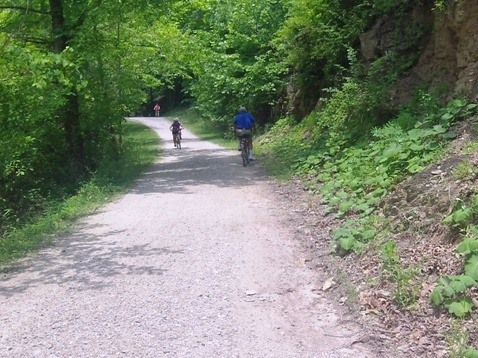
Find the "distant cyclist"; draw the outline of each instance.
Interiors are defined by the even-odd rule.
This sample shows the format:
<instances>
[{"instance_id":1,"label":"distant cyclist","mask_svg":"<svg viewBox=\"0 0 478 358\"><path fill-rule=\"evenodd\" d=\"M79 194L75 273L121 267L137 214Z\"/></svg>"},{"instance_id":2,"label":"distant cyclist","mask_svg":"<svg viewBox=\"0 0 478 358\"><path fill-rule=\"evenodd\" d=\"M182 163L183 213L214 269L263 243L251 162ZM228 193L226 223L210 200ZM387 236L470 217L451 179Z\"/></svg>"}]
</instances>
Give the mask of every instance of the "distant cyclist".
<instances>
[{"instance_id":1,"label":"distant cyclist","mask_svg":"<svg viewBox=\"0 0 478 358\"><path fill-rule=\"evenodd\" d=\"M160 106L157 102L155 106L154 105L155 116L158 117L159 117Z\"/></svg>"},{"instance_id":2,"label":"distant cyclist","mask_svg":"<svg viewBox=\"0 0 478 358\"><path fill-rule=\"evenodd\" d=\"M172 131L173 139L174 146L176 147L175 137L178 135L180 140L182 139L181 132L181 131L183 128L182 124L181 123L178 118L175 118L169 129Z\"/></svg>"},{"instance_id":3,"label":"distant cyclist","mask_svg":"<svg viewBox=\"0 0 478 358\"><path fill-rule=\"evenodd\" d=\"M253 146L252 143L252 130L254 126L255 120L251 114L247 112L246 107L240 107L239 112L234 118L234 129L239 140L239 145L238 150L240 150L240 135L245 133L249 133L249 150L250 148L249 160L255 160L255 159L252 153Z\"/></svg>"}]
</instances>

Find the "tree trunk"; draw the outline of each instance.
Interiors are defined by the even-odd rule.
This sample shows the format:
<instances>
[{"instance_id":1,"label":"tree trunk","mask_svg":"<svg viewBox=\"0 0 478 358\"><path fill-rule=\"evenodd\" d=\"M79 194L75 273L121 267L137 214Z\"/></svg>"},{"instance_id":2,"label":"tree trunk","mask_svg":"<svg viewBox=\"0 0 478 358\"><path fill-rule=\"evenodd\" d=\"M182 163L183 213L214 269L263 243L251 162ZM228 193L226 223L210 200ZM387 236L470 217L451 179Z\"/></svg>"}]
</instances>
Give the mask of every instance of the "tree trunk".
<instances>
[{"instance_id":1,"label":"tree trunk","mask_svg":"<svg viewBox=\"0 0 478 358\"><path fill-rule=\"evenodd\" d=\"M62 110L61 116L65 133L65 138L68 149L68 156L71 164L72 174L79 179L85 172L84 144L80 123L80 116L79 103L77 93L73 91L69 94L65 105ZM52 31L53 35L52 48L53 52L59 54L64 51L67 47L68 38L65 24L62 0L49 0L52 23Z\"/></svg>"}]
</instances>

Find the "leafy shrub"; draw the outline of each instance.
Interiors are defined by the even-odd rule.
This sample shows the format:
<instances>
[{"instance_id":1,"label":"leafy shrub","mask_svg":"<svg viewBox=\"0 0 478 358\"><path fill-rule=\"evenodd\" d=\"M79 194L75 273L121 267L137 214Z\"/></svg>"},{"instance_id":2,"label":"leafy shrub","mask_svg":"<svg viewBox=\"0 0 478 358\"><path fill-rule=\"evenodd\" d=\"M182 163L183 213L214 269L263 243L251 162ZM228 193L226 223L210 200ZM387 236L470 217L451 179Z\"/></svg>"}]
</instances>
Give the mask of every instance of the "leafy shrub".
<instances>
[{"instance_id":1,"label":"leafy shrub","mask_svg":"<svg viewBox=\"0 0 478 358\"><path fill-rule=\"evenodd\" d=\"M407 268L400 262L400 258L397 252L396 245L393 241L388 241L382 245L382 268L387 275L387 279L394 283L395 286L392 292L395 302L400 306L405 308L410 307L417 303L417 300L419 296L420 288L418 285L413 282L419 271L419 267L415 265Z\"/></svg>"},{"instance_id":2,"label":"leafy shrub","mask_svg":"<svg viewBox=\"0 0 478 358\"><path fill-rule=\"evenodd\" d=\"M320 134L320 130L316 128L312 129L313 137L320 144L310 145L301 143L304 150L292 167L295 172L307 178L309 190L319 193L329 208L328 212L334 212L340 216L354 214L361 218L365 218L374 213L378 204L394 185L408 175L420 172L438 156L449 139L453 139L456 135L449 131L451 124L473 113L475 106L460 100L453 100L446 108L438 108L433 98L422 93L420 98L423 104L421 108L424 112L404 107L403 111L393 120L383 126L374 128L370 132L370 140L351 146L345 146L345 136L337 135L337 145L332 144L333 134L329 133L326 140ZM358 236L357 229L352 230L348 228L334 234L341 250L349 251L360 248L362 240ZM338 111L338 117L334 117L338 123L345 123L338 118L346 118L345 112L335 106ZM338 132L341 126L330 122ZM319 114L330 113L331 107ZM456 220L460 213L455 213Z\"/></svg>"},{"instance_id":3,"label":"leafy shrub","mask_svg":"<svg viewBox=\"0 0 478 358\"><path fill-rule=\"evenodd\" d=\"M450 313L460 318L472 312L474 305L469 293L469 288L478 286L478 227L469 224L468 228L467 237L460 243L456 249L456 253L464 256L464 270L463 274L457 275L449 275L440 278L430 297L430 300L434 306L439 307L443 305ZM461 212L461 208L456 210ZM467 217L468 215L462 216Z\"/></svg>"}]
</instances>

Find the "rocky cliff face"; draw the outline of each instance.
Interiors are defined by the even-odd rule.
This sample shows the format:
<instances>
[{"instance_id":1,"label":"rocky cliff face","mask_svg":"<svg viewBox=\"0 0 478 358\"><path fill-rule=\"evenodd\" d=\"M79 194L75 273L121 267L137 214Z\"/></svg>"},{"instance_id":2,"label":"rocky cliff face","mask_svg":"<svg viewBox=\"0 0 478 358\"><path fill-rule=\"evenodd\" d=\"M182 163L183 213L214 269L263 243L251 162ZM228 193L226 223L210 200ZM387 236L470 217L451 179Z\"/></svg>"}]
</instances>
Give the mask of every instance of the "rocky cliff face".
<instances>
[{"instance_id":1,"label":"rocky cliff face","mask_svg":"<svg viewBox=\"0 0 478 358\"><path fill-rule=\"evenodd\" d=\"M432 83L439 81L441 77L452 86L450 93L454 95L464 95L472 101L478 100L478 0L464 0L450 3L450 11L445 15L435 15L434 27L432 38L428 43L414 71L419 77Z\"/></svg>"},{"instance_id":2,"label":"rocky cliff face","mask_svg":"<svg viewBox=\"0 0 478 358\"><path fill-rule=\"evenodd\" d=\"M450 1L448 10L444 13L437 12L432 10L433 3L417 6L403 24L402 32L413 22L432 27L423 44L423 50L418 60L406 77L400 80L394 92L392 100L396 104L401 104L407 101L411 89L417 84L425 82L429 84L431 89L438 88L447 95L448 99L455 96L465 96L471 101L478 101L478 0L462 0L458 1ZM393 47L393 38L397 27L393 18L383 18L370 30L360 37L363 56L371 60L384 54Z\"/></svg>"}]
</instances>

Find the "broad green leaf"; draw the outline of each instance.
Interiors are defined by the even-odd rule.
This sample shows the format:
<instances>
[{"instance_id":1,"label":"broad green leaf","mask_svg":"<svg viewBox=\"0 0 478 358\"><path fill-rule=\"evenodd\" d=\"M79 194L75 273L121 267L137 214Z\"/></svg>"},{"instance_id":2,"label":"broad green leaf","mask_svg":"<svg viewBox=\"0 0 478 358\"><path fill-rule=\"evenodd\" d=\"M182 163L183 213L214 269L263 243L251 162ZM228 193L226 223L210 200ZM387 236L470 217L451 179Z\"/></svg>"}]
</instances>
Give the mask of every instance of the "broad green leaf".
<instances>
[{"instance_id":1,"label":"broad green leaf","mask_svg":"<svg viewBox=\"0 0 478 358\"><path fill-rule=\"evenodd\" d=\"M456 249L456 252L459 253L468 254L473 252L477 252L478 254L478 238L466 238L460 243Z\"/></svg>"},{"instance_id":2,"label":"broad green leaf","mask_svg":"<svg viewBox=\"0 0 478 358\"><path fill-rule=\"evenodd\" d=\"M352 250L354 247L356 243L356 240L352 237L343 237L338 240L339 245L343 250L348 251Z\"/></svg>"},{"instance_id":3,"label":"broad green leaf","mask_svg":"<svg viewBox=\"0 0 478 358\"><path fill-rule=\"evenodd\" d=\"M446 297L452 297L455 295L455 291L451 285L450 286L451 281L449 277L441 277L439 281L439 285L442 289L442 294Z\"/></svg>"},{"instance_id":4,"label":"broad green leaf","mask_svg":"<svg viewBox=\"0 0 478 358\"><path fill-rule=\"evenodd\" d=\"M366 211L370 209L370 207L367 203L363 203L354 207L359 211L365 212Z\"/></svg>"},{"instance_id":5,"label":"broad green leaf","mask_svg":"<svg viewBox=\"0 0 478 358\"><path fill-rule=\"evenodd\" d=\"M338 207L339 210L343 212L347 212L354 204L353 201L349 201L345 202L341 202Z\"/></svg>"},{"instance_id":6,"label":"broad green leaf","mask_svg":"<svg viewBox=\"0 0 478 358\"><path fill-rule=\"evenodd\" d=\"M388 158L393 156L401 152L402 148L402 146L396 143L392 143L382 154L383 158L382 157L381 162L386 161Z\"/></svg>"},{"instance_id":7,"label":"broad green leaf","mask_svg":"<svg viewBox=\"0 0 478 358\"><path fill-rule=\"evenodd\" d=\"M465 264L465 273L473 279L478 281L478 255L471 255L466 259Z\"/></svg>"},{"instance_id":8,"label":"broad green leaf","mask_svg":"<svg viewBox=\"0 0 478 358\"><path fill-rule=\"evenodd\" d=\"M457 299L453 300L449 300L445 305L449 312L460 318L464 317L464 316L472 311L473 305L472 300L468 297L462 296Z\"/></svg>"},{"instance_id":9,"label":"broad green leaf","mask_svg":"<svg viewBox=\"0 0 478 358\"><path fill-rule=\"evenodd\" d=\"M454 132L448 132L443 134L443 138L448 139L453 139L457 138L457 134Z\"/></svg>"},{"instance_id":10,"label":"broad green leaf","mask_svg":"<svg viewBox=\"0 0 478 358\"><path fill-rule=\"evenodd\" d=\"M458 279L455 279L450 282L450 287L453 289L454 293L459 293L464 291L467 289L467 285L466 287L465 283Z\"/></svg>"},{"instance_id":11,"label":"broad green leaf","mask_svg":"<svg viewBox=\"0 0 478 358\"><path fill-rule=\"evenodd\" d=\"M442 289L441 291L440 287L436 287L432 292L430 296L430 300L434 306L438 307L439 306L443 303L444 299L443 295L442 294Z\"/></svg>"},{"instance_id":12,"label":"broad green leaf","mask_svg":"<svg viewBox=\"0 0 478 358\"><path fill-rule=\"evenodd\" d=\"M414 151L420 151L424 149L424 145L415 144L411 144L410 147L411 150Z\"/></svg>"},{"instance_id":13,"label":"broad green leaf","mask_svg":"<svg viewBox=\"0 0 478 358\"><path fill-rule=\"evenodd\" d=\"M472 348L468 348L464 350L463 353L462 352L464 358L478 358L478 351Z\"/></svg>"},{"instance_id":14,"label":"broad green leaf","mask_svg":"<svg viewBox=\"0 0 478 358\"><path fill-rule=\"evenodd\" d=\"M443 126L439 125L435 125L434 127L433 125L433 129L437 134L441 134L446 132L446 130Z\"/></svg>"},{"instance_id":15,"label":"broad green leaf","mask_svg":"<svg viewBox=\"0 0 478 358\"><path fill-rule=\"evenodd\" d=\"M457 223L462 223L466 221L472 214L472 209L470 208L464 208L466 209L461 209L457 210L452 214L453 216L453 221Z\"/></svg>"},{"instance_id":16,"label":"broad green leaf","mask_svg":"<svg viewBox=\"0 0 478 358\"><path fill-rule=\"evenodd\" d=\"M448 113L443 114L441 118L441 119L446 120L447 120L447 121L452 119L454 116L451 114L447 112Z\"/></svg>"}]
</instances>

